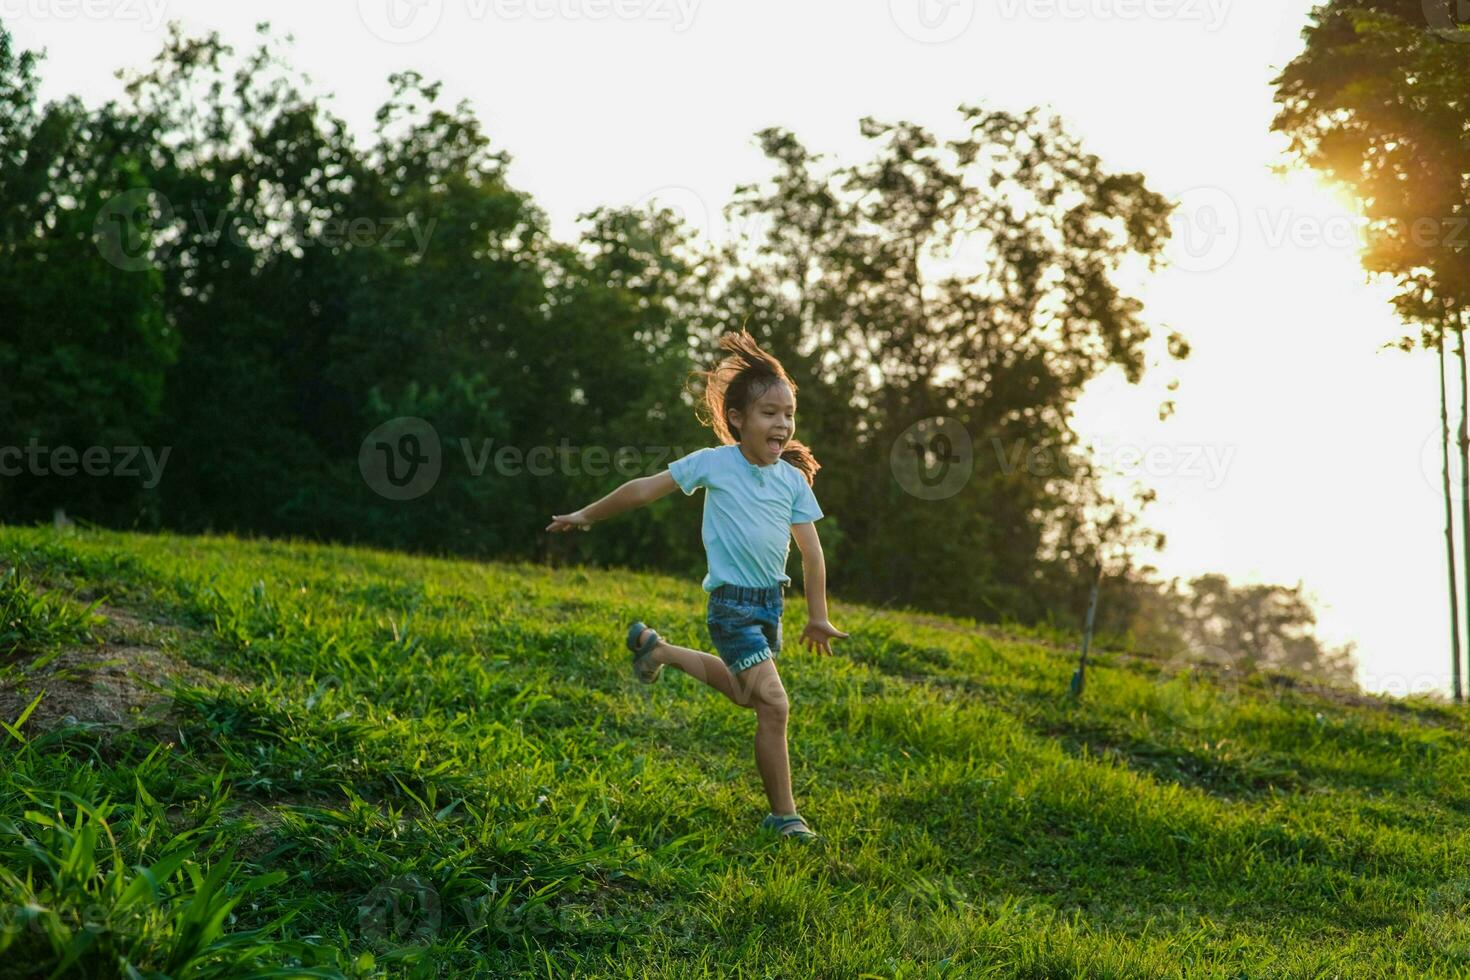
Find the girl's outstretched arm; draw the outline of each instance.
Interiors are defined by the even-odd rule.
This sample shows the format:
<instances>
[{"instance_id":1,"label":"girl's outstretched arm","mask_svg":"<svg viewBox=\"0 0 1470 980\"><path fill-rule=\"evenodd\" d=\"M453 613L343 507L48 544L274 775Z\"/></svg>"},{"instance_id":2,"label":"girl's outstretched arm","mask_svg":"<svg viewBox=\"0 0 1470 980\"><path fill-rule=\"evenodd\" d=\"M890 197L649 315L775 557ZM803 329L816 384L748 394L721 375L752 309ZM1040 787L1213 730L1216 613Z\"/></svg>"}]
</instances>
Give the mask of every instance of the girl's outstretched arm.
<instances>
[{"instance_id":1,"label":"girl's outstretched arm","mask_svg":"<svg viewBox=\"0 0 1470 980\"><path fill-rule=\"evenodd\" d=\"M792 525L792 533L802 554L803 575L808 611L808 623L801 636L801 642L814 652L819 651L831 654L830 640L848 638L848 634L831 625L828 615L825 580L826 576L824 556L814 522L807 522Z\"/></svg>"},{"instance_id":2,"label":"girl's outstretched arm","mask_svg":"<svg viewBox=\"0 0 1470 980\"><path fill-rule=\"evenodd\" d=\"M628 481L609 494L595 502L571 514L553 515L552 523L546 527L545 531L564 532L577 528L590 531L592 524L659 499L676 489L677 485L667 469L657 474Z\"/></svg>"}]
</instances>

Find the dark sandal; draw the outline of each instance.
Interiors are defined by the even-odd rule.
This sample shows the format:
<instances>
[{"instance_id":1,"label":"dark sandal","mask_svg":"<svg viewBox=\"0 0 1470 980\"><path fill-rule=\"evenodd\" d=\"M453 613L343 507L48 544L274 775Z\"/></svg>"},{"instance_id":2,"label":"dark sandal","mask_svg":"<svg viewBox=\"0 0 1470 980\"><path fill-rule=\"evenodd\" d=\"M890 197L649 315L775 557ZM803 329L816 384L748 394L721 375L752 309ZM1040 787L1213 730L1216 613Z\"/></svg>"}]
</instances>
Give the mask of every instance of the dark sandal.
<instances>
[{"instance_id":1,"label":"dark sandal","mask_svg":"<svg viewBox=\"0 0 1470 980\"><path fill-rule=\"evenodd\" d=\"M650 651L663 639L657 632L650 630L648 637L640 647L637 642L638 637L648 628L643 622L634 622L629 629L625 644L632 652L632 668L635 676L643 683L651 683L656 681L665 664L651 662L649 658Z\"/></svg>"}]
</instances>

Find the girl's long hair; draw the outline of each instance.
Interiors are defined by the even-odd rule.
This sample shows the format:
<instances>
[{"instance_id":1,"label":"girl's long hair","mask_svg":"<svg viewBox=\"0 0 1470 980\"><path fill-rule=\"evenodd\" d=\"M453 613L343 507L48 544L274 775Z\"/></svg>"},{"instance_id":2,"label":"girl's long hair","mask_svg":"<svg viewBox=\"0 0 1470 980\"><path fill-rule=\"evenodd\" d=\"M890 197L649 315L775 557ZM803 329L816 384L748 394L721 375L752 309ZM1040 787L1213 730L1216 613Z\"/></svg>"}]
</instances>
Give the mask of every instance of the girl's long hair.
<instances>
[{"instance_id":1,"label":"girl's long hair","mask_svg":"<svg viewBox=\"0 0 1470 980\"><path fill-rule=\"evenodd\" d=\"M727 422L727 409L734 409L746 415L750 405L776 384L786 384L795 396L797 387L778 360L760 348L753 337L743 328L736 332L728 332L719 337L719 346L727 354L712 370L692 372L686 387L694 397L696 415L702 424L710 426L722 444L735 444L741 439L740 431ZM792 437L782 451L781 458L794 465L811 485L821 466L806 445Z\"/></svg>"}]
</instances>

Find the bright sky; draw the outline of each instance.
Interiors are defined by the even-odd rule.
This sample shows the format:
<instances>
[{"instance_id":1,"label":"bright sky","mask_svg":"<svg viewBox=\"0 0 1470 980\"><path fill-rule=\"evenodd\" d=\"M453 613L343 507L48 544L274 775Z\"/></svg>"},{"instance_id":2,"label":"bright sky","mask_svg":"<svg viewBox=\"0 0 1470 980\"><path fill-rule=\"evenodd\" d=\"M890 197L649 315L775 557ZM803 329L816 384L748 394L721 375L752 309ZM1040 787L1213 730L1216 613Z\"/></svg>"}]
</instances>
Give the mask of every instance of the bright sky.
<instances>
[{"instance_id":1,"label":"bright sky","mask_svg":"<svg viewBox=\"0 0 1470 980\"><path fill-rule=\"evenodd\" d=\"M1221 571L1236 583L1303 583L1320 611L1319 635L1329 644L1357 641L1361 684L1373 692L1449 691L1449 653L1435 355L1379 350L1401 334L1383 287L1368 286L1357 259L1358 224L1309 174L1283 181L1268 172L1284 141L1267 130L1274 111L1268 80L1298 51L1311 0L890 0L860 4L677 0L254 0L250 5L180 0L0 0L0 15L22 47L50 49L43 70L48 98L76 92L92 103L119 94L115 69L142 66L158 51L168 19L249 48L255 22L268 21L296 36L293 61L334 97L334 111L365 131L394 71L412 68L444 81L449 100L471 99L497 146L512 154L511 180L550 213L558 237L574 239L578 212L657 199L717 237L723 234L719 213L734 187L769 173L752 135L768 125L788 127L809 147L848 162L865 154L859 118L917 122L944 138L958 137L960 102L1014 110L1047 105L1108 169L1143 172L1155 190L1181 201L1170 268L1134 284L1160 345L1171 327L1186 335L1194 352L1176 371L1166 361L1135 388L1115 372L1091 385L1078 408L1076 428L1123 472L1160 491L1144 520L1169 536L1164 554L1147 557L1170 577ZM1160 423L1156 411L1177 376L1176 414Z\"/></svg>"}]
</instances>

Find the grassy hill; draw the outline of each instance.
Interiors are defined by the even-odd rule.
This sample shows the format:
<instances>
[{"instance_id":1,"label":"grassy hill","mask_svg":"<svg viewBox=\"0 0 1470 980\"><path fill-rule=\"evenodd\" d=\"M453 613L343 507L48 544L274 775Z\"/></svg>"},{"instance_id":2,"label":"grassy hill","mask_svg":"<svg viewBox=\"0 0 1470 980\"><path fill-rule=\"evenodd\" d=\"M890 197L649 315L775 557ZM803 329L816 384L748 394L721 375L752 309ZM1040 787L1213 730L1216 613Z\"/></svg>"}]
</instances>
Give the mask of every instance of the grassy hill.
<instances>
[{"instance_id":1,"label":"grassy hill","mask_svg":"<svg viewBox=\"0 0 1470 980\"><path fill-rule=\"evenodd\" d=\"M792 595L781 671L792 700L791 753L797 803L824 839L811 845L760 837L755 825L766 809L751 755L755 717L677 670L647 688L631 679L621 641L627 621L642 617L675 641L707 648L699 583L648 575L450 561L283 542L0 528L0 740L0 974L8 976L828 976L1227 977L1470 976L1470 713L1426 698L1397 701L1316 689L1284 676L1210 680L1142 657L1100 653L1080 703L1065 695L1075 655L1070 642L833 601L833 620L853 635L828 658L796 648L805 607Z\"/></svg>"}]
</instances>

